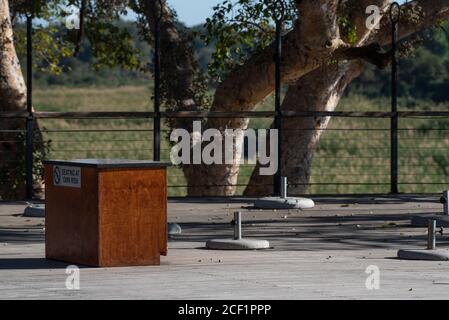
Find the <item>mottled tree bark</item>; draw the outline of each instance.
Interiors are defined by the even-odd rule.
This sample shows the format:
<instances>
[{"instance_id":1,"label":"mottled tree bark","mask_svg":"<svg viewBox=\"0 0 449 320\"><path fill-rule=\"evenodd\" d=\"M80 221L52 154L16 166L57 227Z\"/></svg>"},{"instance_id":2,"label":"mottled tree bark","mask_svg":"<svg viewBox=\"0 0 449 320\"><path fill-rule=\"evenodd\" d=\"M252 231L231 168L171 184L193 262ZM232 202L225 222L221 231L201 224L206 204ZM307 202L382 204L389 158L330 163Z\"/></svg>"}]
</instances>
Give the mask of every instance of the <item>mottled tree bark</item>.
<instances>
[{"instance_id":1,"label":"mottled tree bark","mask_svg":"<svg viewBox=\"0 0 449 320\"><path fill-rule=\"evenodd\" d=\"M282 106L283 112L320 111L330 112L335 110L348 84L363 71L363 63L359 61L341 63L337 66L320 68L308 74L289 87ZM314 151L317 146L331 119L330 117L295 117L293 118L284 118L282 122L283 135L280 142L282 146L281 159L282 176L288 177L289 185L289 192L295 194L304 194L307 188L311 174ZM245 196L254 196L269 195L273 193L273 176L265 176L259 175L259 165L257 165L245 191Z\"/></svg>"},{"instance_id":2,"label":"mottled tree bark","mask_svg":"<svg viewBox=\"0 0 449 320\"><path fill-rule=\"evenodd\" d=\"M282 83L296 83L291 86L284 105L285 110L299 111L304 110L334 110L346 87L363 69L361 59L384 66L386 54L378 51L372 45L376 36L382 44L382 37L388 34L388 22L384 22L379 37L374 30L367 30L365 26L366 17L365 10L366 6L374 4L384 7L390 2L385 0L359 0L350 17L356 26L358 44L348 45L348 39L341 37L337 21L338 0L297 0L296 4L301 16L294 24L293 28L283 38ZM218 112L227 112L250 111L261 101L274 91L274 46L269 46L253 56L240 66L236 67L218 86L215 93L211 111ZM233 165L200 165L183 167L189 187L188 194L195 196L229 196L235 193L238 175L242 135L236 137ZM319 119L302 119L301 126L311 126L317 130L299 136L293 136L287 141L282 140L284 153L283 157L292 159L291 166L286 166L287 173L297 175L293 180L302 183L309 178L312 153L321 135L321 128L326 128L329 118ZM418 6L423 18L413 23L403 22L409 30L401 32L401 37L411 34L448 16L449 0L420 0L403 6ZM210 118L204 127L219 129L222 133L227 129L246 129L250 119L240 118L230 118L222 119ZM180 47L175 37L172 41L169 34L164 35L169 39L163 55L177 55L175 60L186 61L187 70L192 70L193 61L188 61L181 51L173 49ZM184 92L189 92L184 100L191 100L193 90L179 90L176 80L172 83L173 95L183 97ZM174 110L195 110L199 107L194 103L188 103L185 109L182 104L175 104ZM288 128L299 125L287 119L284 124ZM181 73L174 73L174 79L185 77L181 68ZM293 141L297 144L301 145L295 149L289 148ZM341 61L337 68L335 63L329 65L329 61ZM170 21L170 14L164 14L165 20ZM257 184L257 177L253 177L251 184ZM154 20L154 11L152 18L148 10L147 18ZM175 61L173 71L180 64ZM192 88L191 82L184 88ZM250 186L248 194L254 193ZM184 128L190 125L183 123Z\"/></svg>"},{"instance_id":3,"label":"mottled tree bark","mask_svg":"<svg viewBox=\"0 0 449 320\"><path fill-rule=\"evenodd\" d=\"M284 113L310 111L335 111L348 85L362 73L364 65L361 61L346 61L330 66L324 66L313 71L300 78L294 83L290 85L282 105L282 109ZM289 182L289 192L295 194L304 194L307 190L311 175L314 152L331 119L330 117L301 117L297 118L285 118L282 122L283 134L280 142L282 152L281 157L281 175L287 177ZM362 0L354 3L353 9L349 14L349 18L355 26L357 44L361 45L366 42L373 30L366 29L366 19L365 10L368 5L376 5L383 9L388 5L388 1L382 0ZM274 190L273 186L274 180L272 176L263 176L259 174L260 165L258 163L244 192L244 196L261 196L273 194Z\"/></svg>"},{"instance_id":4,"label":"mottled tree bark","mask_svg":"<svg viewBox=\"0 0 449 320\"><path fill-rule=\"evenodd\" d=\"M26 105L26 87L17 55L14 44L13 31L10 14L9 5L8 0L0 0L0 113L14 113L25 111ZM20 169L23 152L23 144L21 140L22 136L12 131L23 130L25 126L23 120L13 119L0 119L0 175L6 181L1 181L0 188L0 198L5 199L14 196L23 198L25 194L24 185L17 184L16 180L22 178L16 175L20 174ZM13 189L14 185L20 185L13 195Z\"/></svg>"},{"instance_id":5,"label":"mottled tree bark","mask_svg":"<svg viewBox=\"0 0 449 320\"><path fill-rule=\"evenodd\" d=\"M0 0L0 84L0 91L1 111L3 112L24 110L26 106L26 85L21 70L20 63L18 59L14 44L13 31L10 15L8 0Z\"/></svg>"},{"instance_id":6,"label":"mottled tree bark","mask_svg":"<svg viewBox=\"0 0 449 320\"><path fill-rule=\"evenodd\" d=\"M283 38L283 47L282 74L283 82L288 82L316 68L334 53L341 44L336 18L337 1L332 0L322 1L297 1L298 11L307 13L304 18L296 21L294 28ZM261 101L273 92L275 83L274 44L256 54L242 65L236 68L218 85L211 110L215 112L250 111ZM231 196L235 194L240 165L241 153L244 134L240 131L235 137L234 160L232 165L228 164L198 167L199 179L192 181L196 186L193 191L195 196ZM246 130L250 120L246 118L231 118L217 119L208 119L207 127L217 129L223 132L227 129L234 129ZM200 189L201 185L206 186Z\"/></svg>"},{"instance_id":7,"label":"mottled tree bark","mask_svg":"<svg viewBox=\"0 0 449 320\"><path fill-rule=\"evenodd\" d=\"M295 84L290 86L283 104L284 112L319 111L334 111L338 104L347 86L363 72L364 66L361 61L346 61L337 68L325 67L316 70L299 79ZM329 117L304 118L286 119L283 123L285 133L282 139L282 175L288 177L290 185L289 191L293 194L302 194L306 193L311 174L314 151L323 133L331 120ZM449 15L447 4L437 1L433 3L420 1L407 4L402 7L404 8L399 30L399 38L405 38L432 25L437 21L447 19ZM376 3L370 0L359 1L354 11L350 16L356 26L358 45L369 41L378 43L382 45L389 45L391 41L391 27L389 17L385 16L381 23L381 30L373 35L369 33L365 25L365 16L358 14L371 3L387 9L388 1L380 0ZM248 186L245 191L245 196L258 196L273 194L273 176L259 176L259 166L257 166L252 175Z\"/></svg>"}]
</instances>

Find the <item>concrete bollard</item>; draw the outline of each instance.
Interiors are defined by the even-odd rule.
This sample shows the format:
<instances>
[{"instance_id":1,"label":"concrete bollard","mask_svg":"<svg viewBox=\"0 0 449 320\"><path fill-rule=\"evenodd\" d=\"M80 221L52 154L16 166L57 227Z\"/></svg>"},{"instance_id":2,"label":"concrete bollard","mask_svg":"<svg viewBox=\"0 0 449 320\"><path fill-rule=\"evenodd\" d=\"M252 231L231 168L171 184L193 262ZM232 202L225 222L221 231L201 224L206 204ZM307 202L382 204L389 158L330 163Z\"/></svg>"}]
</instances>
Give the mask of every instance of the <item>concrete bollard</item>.
<instances>
[{"instance_id":1,"label":"concrete bollard","mask_svg":"<svg viewBox=\"0 0 449 320\"><path fill-rule=\"evenodd\" d=\"M242 212L234 212L234 219L231 224L233 225L234 233L233 239L216 239L210 240L206 242L206 248L213 250L256 250L269 249L270 245L268 241L264 240L252 239L247 239L243 238L242 231Z\"/></svg>"},{"instance_id":2,"label":"concrete bollard","mask_svg":"<svg viewBox=\"0 0 449 320\"><path fill-rule=\"evenodd\" d=\"M234 228L234 240L242 240L242 231L241 216L241 212L235 212L234 215L234 222L233 220Z\"/></svg>"},{"instance_id":3,"label":"concrete bollard","mask_svg":"<svg viewBox=\"0 0 449 320\"><path fill-rule=\"evenodd\" d=\"M409 249L399 250L397 255L400 259L409 260L435 261L449 261L449 250L445 249L436 249L436 233L437 219L428 219L428 230L427 249Z\"/></svg>"},{"instance_id":4,"label":"concrete bollard","mask_svg":"<svg viewBox=\"0 0 449 320\"><path fill-rule=\"evenodd\" d=\"M282 199L287 199L288 197L288 178L286 177L282 177L281 196Z\"/></svg>"},{"instance_id":5,"label":"concrete bollard","mask_svg":"<svg viewBox=\"0 0 449 320\"><path fill-rule=\"evenodd\" d=\"M281 192L280 196L274 197L266 197L257 199L254 204L255 208L273 210L277 209L281 210L300 209L311 209L315 207L314 201L310 199L293 197L289 197L288 192L288 177L281 177Z\"/></svg>"}]
</instances>

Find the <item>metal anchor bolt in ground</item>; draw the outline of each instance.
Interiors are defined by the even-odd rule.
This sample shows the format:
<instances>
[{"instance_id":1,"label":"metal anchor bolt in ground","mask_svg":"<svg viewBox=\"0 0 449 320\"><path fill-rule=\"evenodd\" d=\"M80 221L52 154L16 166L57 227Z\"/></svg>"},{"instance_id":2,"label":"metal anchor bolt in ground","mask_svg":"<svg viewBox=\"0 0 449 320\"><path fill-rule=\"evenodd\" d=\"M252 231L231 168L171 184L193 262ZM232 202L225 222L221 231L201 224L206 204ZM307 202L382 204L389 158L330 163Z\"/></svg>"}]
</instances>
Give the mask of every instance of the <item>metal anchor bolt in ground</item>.
<instances>
[{"instance_id":1,"label":"metal anchor bolt in ground","mask_svg":"<svg viewBox=\"0 0 449 320\"><path fill-rule=\"evenodd\" d=\"M436 249L436 229L437 221L434 219L428 219L428 228L427 249L409 250L398 250L398 256L400 259L411 260L418 260L441 261L449 261L449 250L445 249ZM443 234L443 228L438 233Z\"/></svg>"},{"instance_id":2,"label":"metal anchor bolt in ground","mask_svg":"<svg viewBox=\"0 0 449 320\"><path fill-rule=\"evenodd\" d=\"M243 238L242 231L242 212L234 212L234 220L231 221L234 231L234 239L216 239L207 241L206 248L214 250L258 250L271 248L269 242L265 240L251 239L247 239Z\"/></svg>"}]
</instances>

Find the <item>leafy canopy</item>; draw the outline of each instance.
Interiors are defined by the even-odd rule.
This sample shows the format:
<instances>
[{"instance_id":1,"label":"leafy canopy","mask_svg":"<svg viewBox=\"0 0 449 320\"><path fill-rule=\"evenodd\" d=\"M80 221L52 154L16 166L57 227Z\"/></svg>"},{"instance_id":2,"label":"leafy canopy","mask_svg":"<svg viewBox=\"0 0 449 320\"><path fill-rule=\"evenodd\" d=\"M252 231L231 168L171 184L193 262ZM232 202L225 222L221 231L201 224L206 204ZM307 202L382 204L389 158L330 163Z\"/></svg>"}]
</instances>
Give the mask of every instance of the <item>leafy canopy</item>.
<instances>
[{"instance_id":1,"label":"leafy canopy","mask_svg":"<svg viewBox=\"0 0 449 320\"><path fill-rule=\"evenodd\" d=\"M201 37L207 45L213 44L215 47L215 51L212 56L212 61L209 68L212 75L216 76L221 72L231 69L235 64L243 61L255 50L259 50L264 48L271 44L275 35L275 24L276 20L283 16L283 22L284 31L290 29L298 14L293 0L286 1L272 0L226 0L212 8L215 12L211 17L207 19L204 26L205 32Z\"/></svg>"},{"instance_id":2,"label":"leafy canopy","mask_svg":"<svg viewBox=\"0 0 449 320\"><path fill-rule=\"evenodd\" d=\"M118 66L127 69L138 69L142 67L139 58L139 52L133 44L131 33L125 28L121 28L118 23L123 15L127 14L126 1L84 0L55 0L45 1L41 0L31 1L10 1L17 49L20 55L24 55L26 51L26 29L24 22L27 16L32 13L34 18L33 33L33 50L35 66L42 71L47 71L57 74L62 72L61 60L75 54L75 48L80 40L79 30L65 28L65 19L72 13L67 9L72 6L81 8L83 1L85 8L83 13L85 22L82 28L83 41L89 41L96 60L94 64L95 68Z\"/></svg>"}]
</instances>

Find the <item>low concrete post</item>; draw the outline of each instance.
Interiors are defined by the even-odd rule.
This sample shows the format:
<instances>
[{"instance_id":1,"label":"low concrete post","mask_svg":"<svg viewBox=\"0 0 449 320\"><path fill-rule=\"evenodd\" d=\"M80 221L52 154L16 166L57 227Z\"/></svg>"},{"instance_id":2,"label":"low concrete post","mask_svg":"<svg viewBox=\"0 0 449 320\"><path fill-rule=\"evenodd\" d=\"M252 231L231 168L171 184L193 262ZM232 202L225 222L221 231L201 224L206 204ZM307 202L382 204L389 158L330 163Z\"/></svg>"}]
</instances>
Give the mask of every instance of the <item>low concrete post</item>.
<instances>
[{"instance_id":1,"label":"low concrete post","mask_svg":"<svg viewBox=\"0 0 449 320\"><path fill-rule=\"evenodd\" d=\"M254 204L255 208L262 209L275 210L280 209L278 210L310 209L314 208L315 204L313 200L304 198L292 197L288 195L288 181L287 177L281 177L280 186L280 195L272 197L266 197L257 199Z\"/></svg>"},{"instance_id":2,"label":"low concrete post","mask_svg":"<svg viewBox=\"0 0 449 320\"><path fill-rule=\"evenodd\" d=\"M235 212L234 215L234 240L240 240L242 239L242 235L241 216L241 212Z\"/></svg>"},{"instance_id":3,"label":"low concrete post","mask_svg":"<svg viewBox=\"0 0 449 320\"><path fill-rule=\"evenodd\" d=\"M436 249L436 230L437 222L436 218L432 219L428 219L428 230L427 249L407 249L399 250L397 255L400 259L409 260L436 261L449 261L449 251L446 249Z\"/></svg>"},{"instance_id":4,"label":"low concrete post","mask_svg":"<svg viewBox=\"0 0 449 320\"><path fill-rule=\"evenodd\" d=\"M234 212L234 219L232 223L234 230L234 235L233 239L216 239L210 240L206 242L206 248L213 250L259 250L266 249L270 248L270 244L267 240L251 239L247 239L243 238L242 233L242 212Z\"/></svg>"},{"instance_id":5,"label":"low concrete post","mask_svg":"<svg viewBox=\"0 0 449 320\"><path fill-rule=\"evenodd\" d=\"M281 178L282 182L281 197L282 199L286 199L288 196L288 181L287 177L283 177Z\"/></svg>"}]
</instances>

